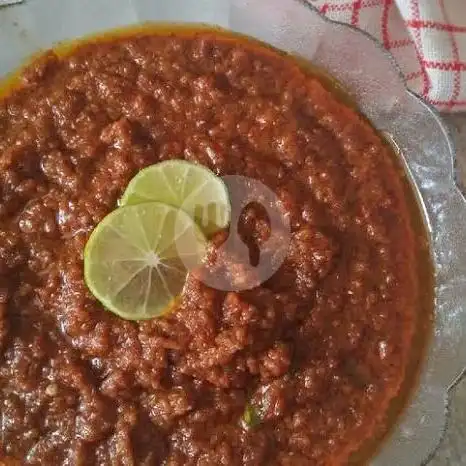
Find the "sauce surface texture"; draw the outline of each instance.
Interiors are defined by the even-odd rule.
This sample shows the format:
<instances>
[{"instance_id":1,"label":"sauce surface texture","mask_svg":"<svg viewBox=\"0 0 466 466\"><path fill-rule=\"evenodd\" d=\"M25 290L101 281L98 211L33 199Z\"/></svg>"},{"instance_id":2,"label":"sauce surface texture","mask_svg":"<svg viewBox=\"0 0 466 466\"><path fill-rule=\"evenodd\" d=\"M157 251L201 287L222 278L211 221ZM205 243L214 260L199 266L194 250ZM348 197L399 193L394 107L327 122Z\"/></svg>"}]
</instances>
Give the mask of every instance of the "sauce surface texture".
<instances>
[{"instance_id":1,"label":"sauce surface texture","mask_svg":"<svg viewBox=\"0 0 466 466\"><path fill-rule=\"evenodd\" d=\"M383 425L391 401L396 397L405 378L418 310L417 242L400 173L387 146L368 123L292 59L249 40L207 31L182 34L143 34L85 43L60 57L49 51L20 74L21 86L11 89L0 102L0 456L38 465L340 465ZM131 178L144 167L173 157L201 163L219 175L236 174L255 178L274 190L293 230L286 261L269 281L247 292L221 292L209 288L190 275L178 307L166 317L143 322L127 322L106 311L89 292L83 280L83 250L92 229L115 205ZM268 222L253 204L242 214L239 229L246 243L259 244L268 236Z\"/></svg>"}]
</instances>

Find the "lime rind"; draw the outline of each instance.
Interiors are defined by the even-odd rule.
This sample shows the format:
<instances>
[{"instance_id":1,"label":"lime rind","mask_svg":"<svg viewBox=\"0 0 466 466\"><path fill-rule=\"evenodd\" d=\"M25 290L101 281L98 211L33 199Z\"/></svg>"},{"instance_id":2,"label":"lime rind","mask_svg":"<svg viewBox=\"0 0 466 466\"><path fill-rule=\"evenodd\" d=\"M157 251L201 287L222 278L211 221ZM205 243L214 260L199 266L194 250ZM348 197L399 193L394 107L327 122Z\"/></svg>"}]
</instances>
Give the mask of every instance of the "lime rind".
<instances>
[{"instance_id":1,"label":"lime rind","mask_svg":"<svg viewBox=\"0 0 466 466\"><path fill-rule=\"evenodd\" d=\"M230 219L231 209L228 190L224 182L206 167L183 160L168 160L146 168L142 170L131 180L118 205L123 206L155 201L164 203L182 209L196 221L206 235L210 236L216 232L228 226Z\"/></svg>"}]
</instances>

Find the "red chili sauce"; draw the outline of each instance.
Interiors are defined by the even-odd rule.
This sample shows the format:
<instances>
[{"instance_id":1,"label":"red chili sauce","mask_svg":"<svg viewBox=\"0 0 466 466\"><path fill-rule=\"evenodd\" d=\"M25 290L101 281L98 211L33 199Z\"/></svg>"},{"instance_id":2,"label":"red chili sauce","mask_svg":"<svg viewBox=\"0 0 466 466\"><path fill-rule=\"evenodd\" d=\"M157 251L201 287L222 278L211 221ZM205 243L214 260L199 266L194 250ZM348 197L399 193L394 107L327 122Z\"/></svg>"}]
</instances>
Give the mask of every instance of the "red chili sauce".
<instances>
[{"instance_id":1,"label":"red chili sauce","mask_svg":"<svg viewBox=\"0 0 466 466\"><path fill-rule=\"evenodd\" d=\"M418 248L423 239L416 232L402 175L388 147L370 124L296 60L251 40L209 30L137 33L80 43L65 54L46 53L20 74L21 82L6 92L0 103L0 459L36 465L163 465L170 466L341 465L383 427L392 401L399 395L414 347L413 338L419 311ZM161 319L129 323L105 310L88 291L83 279L83 249L93 228L115 205L131 178L144 167L173 157L206 165L218 175L235 174L256 178L274 191L291 226L291 242L285 262L271 279L250 291L218 292L189 275L177 309ZM246 241L260 243L269 227L253 204L242 214L240 228Z\"/></svg>"}]
</instances>

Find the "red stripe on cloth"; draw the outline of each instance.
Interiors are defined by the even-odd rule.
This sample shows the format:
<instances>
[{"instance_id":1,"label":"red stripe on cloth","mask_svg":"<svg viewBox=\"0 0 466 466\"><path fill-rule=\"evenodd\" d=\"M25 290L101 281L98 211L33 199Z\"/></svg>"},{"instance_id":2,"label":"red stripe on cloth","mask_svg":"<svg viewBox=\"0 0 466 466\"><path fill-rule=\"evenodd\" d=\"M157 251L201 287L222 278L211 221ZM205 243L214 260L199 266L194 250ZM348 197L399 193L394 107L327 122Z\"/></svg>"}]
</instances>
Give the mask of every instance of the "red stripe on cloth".
<instances>
[{"instance_id":1,"label":"red stripe on cloth","mask_svg":"<svg viewBox=\"0 0 466 466\"><path fill-rule=\"evenodd\" d=\"M444 62L436 61L422 60L422 64L429 69L436 69L444 71L454 71L458 73L462 71L466 71L466 62L457 61L455 62Z\"/></svg>"},{"instance_id":2,"label":"red stripe on cloth","mask_svg":"<svg viewBox=\"0 0 466 466\"><path fill-rule=\"evenodd\" d=\"M452 102L456 101L460 93L461 87L461 68L455 68L453 88L451 99ZM453 57L455 61L454 65L465 65L460 62L460 57L459 50L455 35L453 32L449 31L450 40L452 45ZM447 12L445 7L444 0L440 0L440 4L445 21L450 24L450 19Z\"/></svg>"},{"instance_id":3,"label":"red stripe on cloth","mask_svg":"<svg viewBox=\"0 0 466 466\"><path fill-rule=\"evenodd\" d=\"M466 100L448 101L434 100L430 99L426 99L429 103L435 106L455 107L460 106L466 106Z\"/></svg>"},{"instance_id":4,"label":"red stripe on cloth","mask_svg":"<svg viewBox=\"0 0 466 466\"><path fill-rule=\"evenodd\" d=\"M389 14L391 6L393 6L393 0L385 0L383 7L382 20L382 38L384 47L387 49L390 47L390 39L388 29L388 24Z\"/></svg>"},{"instance_id":5,"label":"red stripe on cloth","mask_svg":"<svg viewBox=\"0 0 466 466\"><path fill-rule=\"evenodd\" d=\"M362 0L356 0L353 5L353 11L351 20L351 24L354 26L358 25L359 19L359 14L362 7Z\"/></svg>"},{"instance_id":6,"label":"red stripe on cloth","mask_svg":"<svg viewBox=\"0 0 466 466\"><path fill-rule=\"evenodd\" d=\"M403 47L410 46L414 44L414 42L412 39L408 38L406 39L397 40L391 41L389 42L388 47L390 49L395 49Z\"/></svg>"},{"instance_id":7,"label":"red stripe on cloth","mask_svg":"<svg viewBox=\"0 0 466 466\"><path fill-rule=\"evenodd\" d=\"M347 11L352 9L354 4L353 2L347 2L349 3L341 4L326 4L326 11L335 12L340 12Z\"/></svg>"},{"instance_id":8,"label":"red stripe on cloth","mask_svg":"<svg viewBox=\"0 0 466 466\"><path fill-rule=\"evenodd\" d=\"M430 90L431 86L428 74L424 67L423 62L423 57L421 51L421 43L422 43L420 31L418 28L414 28L413 31L415 39L415 43L414 45L417 57L422 68L423 86L422 93L426 98ZM419 0L411 0L410 7L412 15L415 21L420 21L420 15Z\"/></svg>"},{"instance_id":9,"label":"red stripe on cloth","mask_svg":"<svg viewBox=\"0 0 466 466\"><path fill-rule=\"evenodd\" d=\"M348 3L340 4L326 4L321 7L321 12L325 7L325 12L341 12L346 11L353 10L355 6L355 3L359 3L359 0L354 0ZM373 7L381 5L385 0L361 0L361 7L359 8Z\"/></svg>"},{"instance_id":10,"label":"red stripe on cloth","mask_svg":"<svg viewBox=\"0 0 466 466\"><path fill-rule=\"evenodd\" d=\"M326 14L328 10L329 6L329 4L324 4L320 9L320 10L322 14Z\"/></svg>"},{"instance_id":11,"label":"red stripe on cloth","mask_svg":"<svg viewBox=\"0 0 466 466\"><path fill-rule=\"evenodd\" d=\"M378 6L382 4L383 4L384 0L366 0L362 2L362 7L369 7Z\"/></svg>"},{"instance_id":12,"label":"red stripe on cloth","mask_svg":"<svg viewBox=\"0 0 466 466\"><path fill-rule=\"evenodd\" d=\"M423 73L420 69L419 71L413 72L406 75L406 80L408 81L413 80L417 78L422 76Z\"/></svg>"},{"instance_id":13,"label":"red stripe on cloth","mask_svg":"<svg viewBox=\"0 0 466 466\"><path fill-rule=\"evenodd\" d=\"M450 32L462 32L466 33L466 27L459 26L452 24L448 24L434 21L417 19L412 19L406 21L407 26L416 29L427 28Z\"/></svg>"}]
</instances>

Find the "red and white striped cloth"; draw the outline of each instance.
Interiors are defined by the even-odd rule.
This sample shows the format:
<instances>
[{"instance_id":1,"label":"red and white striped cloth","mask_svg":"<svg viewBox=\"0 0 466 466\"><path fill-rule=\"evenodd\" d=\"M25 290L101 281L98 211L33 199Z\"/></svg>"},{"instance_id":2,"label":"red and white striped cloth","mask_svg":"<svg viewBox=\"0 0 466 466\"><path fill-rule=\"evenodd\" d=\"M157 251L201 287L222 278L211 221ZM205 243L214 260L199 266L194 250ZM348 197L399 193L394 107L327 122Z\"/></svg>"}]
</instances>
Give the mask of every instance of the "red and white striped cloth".
<instances>
[{"instance_id":1,"label":"red and white striped cloth","mask_svg":"<svg viewBox=\"0 0 466 466\"><path fill-rule=\"evenodd\" d=\"M351 24L365 30L380 41L393 55L404 73L408 86L442 111L466 111L466 0L308 0L329 18Z\"/></svg>"}]
</instances>

